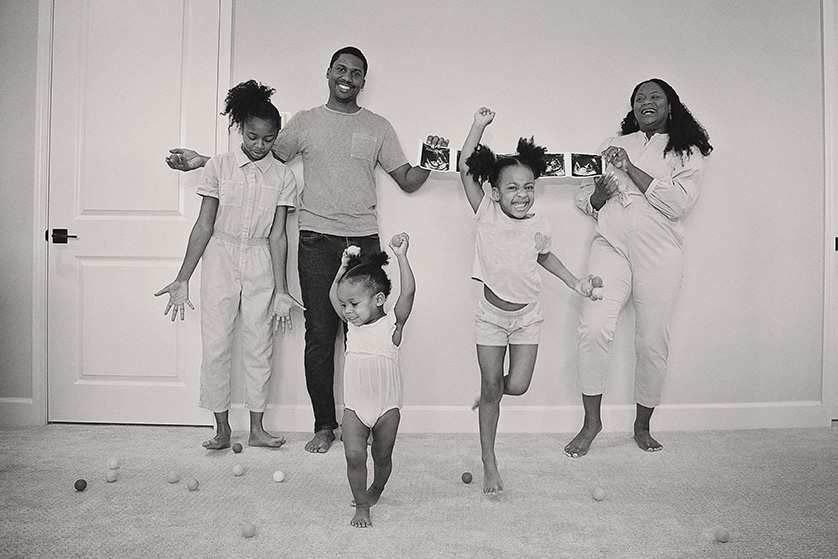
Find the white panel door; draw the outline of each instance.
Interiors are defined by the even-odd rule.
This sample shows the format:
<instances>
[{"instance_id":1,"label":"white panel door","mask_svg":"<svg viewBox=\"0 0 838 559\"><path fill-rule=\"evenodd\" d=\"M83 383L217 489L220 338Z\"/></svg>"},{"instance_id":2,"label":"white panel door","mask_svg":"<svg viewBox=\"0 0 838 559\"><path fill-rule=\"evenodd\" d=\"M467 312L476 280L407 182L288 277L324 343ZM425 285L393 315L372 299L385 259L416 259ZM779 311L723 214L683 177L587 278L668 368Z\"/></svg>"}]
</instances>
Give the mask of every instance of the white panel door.
<instances>
[{"instance_id":1,"label":"white panel door","mask_svg":"<svg viewBox=\"0 0 838 559\"><path fill-rule=\"evenodd\" d=\"M218 1L128 0L55 0L50 133L48 305L48 421L171 424L207 424L212 416L197 407L200 354L200 331L197 311L173 324L163 314L166 302L152 294L174 279L201 201L194 191L202 173L177 173L163 163L168 148L183 144L206 153L215 153L218 78L220 5ZM200 268L192 280L192 301L197 306ZM65 228L72 237L62 244L54 233Z\"/></svg>"}]
</instances>

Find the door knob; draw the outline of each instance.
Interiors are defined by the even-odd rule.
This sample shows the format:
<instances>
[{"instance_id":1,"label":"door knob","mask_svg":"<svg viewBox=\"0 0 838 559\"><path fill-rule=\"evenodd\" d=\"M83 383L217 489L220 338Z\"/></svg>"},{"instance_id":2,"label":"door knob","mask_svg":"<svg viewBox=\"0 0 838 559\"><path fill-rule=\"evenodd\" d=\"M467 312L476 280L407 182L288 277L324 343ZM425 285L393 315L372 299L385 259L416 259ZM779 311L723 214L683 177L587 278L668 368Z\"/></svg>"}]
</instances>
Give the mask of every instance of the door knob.
<instances>
[{"instance_id":1,"label":"door knob","mask_svg":"<svg viewBox=\"0 0 838 559\"><path fill-rule=\"evenodd\" d=\"M52 242L55 244L67 244L69 238L77 238L77 236L68 234L68 229L59 229L57 228L52 230ZM48 236L49 231L45 232Z\"/></svg>"}]
</instances>

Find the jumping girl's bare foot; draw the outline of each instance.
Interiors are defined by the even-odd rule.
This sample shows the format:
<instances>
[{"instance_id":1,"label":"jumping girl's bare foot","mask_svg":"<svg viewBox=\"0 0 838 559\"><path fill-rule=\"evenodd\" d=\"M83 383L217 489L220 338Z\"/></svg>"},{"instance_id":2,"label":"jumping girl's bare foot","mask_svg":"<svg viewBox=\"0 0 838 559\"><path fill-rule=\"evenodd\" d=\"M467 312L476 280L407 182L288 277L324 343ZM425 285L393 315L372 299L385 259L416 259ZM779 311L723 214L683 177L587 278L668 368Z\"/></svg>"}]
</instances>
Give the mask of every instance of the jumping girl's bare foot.
<instances>
[{"instance_id":1,"label":"jumping girl's bare foot","mask_svg":"<svg viewBox=\"0 0 838 559\"><path fill-rule=\"evenodd\" d=\"M568 457L575 458L581 457L587 454L593 441L601 430L601 423L594 425L585 425L569 444L564 447L564 452Z\"/></svg>"},{"instance_id":2,"label":"jumping girl's bare foot","mask_svg":"<svg viewBox=\"0 0 838 559\"><path fill-rule=\"evenodd\" d=\"M353 517L350 522L350 525L360 528L364 528L372 526L369 509L369 505L362 505L356 507L355 513Z\"/></svg>"},{"instance_id":3,"label":"jumping girl's bare foot","mask_svg":"<svg viewBox=\"0 0 838 559\"><path fill-rule=\"evenodd\" d=\"M497 462L484 462L484 485L483 490L485 495L492 496L497 496L503 489L503 483L497 467Z\"/></svg>"},{"instance_id":4,"label":"jumping girl's bare foot","mask_svg":"<svg viewBox=\"0 0 838 559\"><path fill-rule=\"evenodd\" d=\"M314 453L327 453L335 437L332 429L323 429L323 430L317 431L311 441L310 441L305 445L305 449L309 452Z\"/></svg>"},{"instance_id":5,"label":"jumping girl's bare foot","mask_svg":"<svg viewBox=\"0 0 838 559\"><path fill-rule=\"evenodd\" d=\"M654 452L662 450L663 446L651 436L649 431L641 429L639 430L635 430L634 438L639 448L647 452Z\"/></svg>"}]
</instances>

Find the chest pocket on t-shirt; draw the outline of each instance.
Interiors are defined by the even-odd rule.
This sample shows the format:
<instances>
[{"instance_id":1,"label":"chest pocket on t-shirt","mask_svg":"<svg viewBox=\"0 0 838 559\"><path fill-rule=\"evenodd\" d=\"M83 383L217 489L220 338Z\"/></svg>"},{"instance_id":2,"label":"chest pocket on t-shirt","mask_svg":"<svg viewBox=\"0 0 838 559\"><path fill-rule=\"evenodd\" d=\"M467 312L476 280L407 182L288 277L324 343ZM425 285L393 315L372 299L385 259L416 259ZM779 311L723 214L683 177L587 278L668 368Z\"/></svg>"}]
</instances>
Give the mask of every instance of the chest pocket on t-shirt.
<instances>
[{"instance_id":1,"label":"chest pocket on t-shirt","mask_svg":"<svg viewBox=\"0 0 838 559\"><path fill-rule=\"evenodd\" d=\"M219 204L223 206L236 207L241 207L242 205L243 190L244 186L243 182L239 181L222 180L219 190Z\"/></svg>"},{"instance_id":2,"label":"chest pocket on t-shirt","mask_svg":"<svg viewBox=\"0 0 838 559\"><path fill-rule=\"evenodd\" d=\"M352 158L357 158L372 162L376 160L377 141L377 137L357 133L353 133L352 139L351 154Z\"/></svg>"}]
</instances>

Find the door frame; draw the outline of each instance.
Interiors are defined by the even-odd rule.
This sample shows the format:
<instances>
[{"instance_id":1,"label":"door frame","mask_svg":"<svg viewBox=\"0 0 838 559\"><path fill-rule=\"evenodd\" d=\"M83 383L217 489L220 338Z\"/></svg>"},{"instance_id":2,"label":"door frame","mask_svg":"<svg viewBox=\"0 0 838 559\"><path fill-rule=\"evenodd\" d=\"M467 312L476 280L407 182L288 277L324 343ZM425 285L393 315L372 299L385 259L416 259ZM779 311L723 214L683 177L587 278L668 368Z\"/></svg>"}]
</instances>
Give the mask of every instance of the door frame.
<instances>
[{"instance_id":1,"label":"door frame","mask_svg":"<svg viewBox=\"0 0 838 559\"><path fill-rule=\"evenodd\" d=\"M32 298L33 317L32 324L32 405L24 412L26 416L25 425L46 425L48 420L47 411L47 381L48 375L47 327L48 321L47 308L48 247L44 234L48 226L49 159L50 97L54 0L39 0L36 80L35 143L36 149L35 168L33 236L33 275Z\"/></svg>"},{"instance_id":2,"label":"door frame","mask_svg":"<svg viewBox=\"0 0 838 559\"><path fill-rule=\"evenodd\" d=\"M838 78L834 75L838 65L838 13L835 0L822 0L822 24L824 119L824 176L825 208L824 285L823 372L822 376L823 386L822 396L828 421L838 419L838 328L838 291L835 284L838 279L836 272L838 265L838 211L838 156L835 152L838 147Z\"/></svg>"},{"instance_id":3,"label":"door frame","mask_svg":"<svg viewBox=\"0 0 838 559\"><path fill-rule=\"evenodd\" d=\"M35 144L35 174L34 189L32 296L32 399L22 402L15 423L22 425L46 425L48 421L48 341L47 337L48 317L48 245L44 236L49 226L49 175L52 65L54 0L39 0L36 79ZM232 67L233 0L217 0L220 9L219 54L217 65L217 92L218 106L222 106L230 83ZM215 145L216 152L225 151L229 142L225 117L217 116Z\"/></svg>"}]
</instances>

